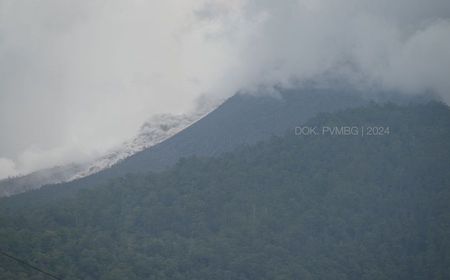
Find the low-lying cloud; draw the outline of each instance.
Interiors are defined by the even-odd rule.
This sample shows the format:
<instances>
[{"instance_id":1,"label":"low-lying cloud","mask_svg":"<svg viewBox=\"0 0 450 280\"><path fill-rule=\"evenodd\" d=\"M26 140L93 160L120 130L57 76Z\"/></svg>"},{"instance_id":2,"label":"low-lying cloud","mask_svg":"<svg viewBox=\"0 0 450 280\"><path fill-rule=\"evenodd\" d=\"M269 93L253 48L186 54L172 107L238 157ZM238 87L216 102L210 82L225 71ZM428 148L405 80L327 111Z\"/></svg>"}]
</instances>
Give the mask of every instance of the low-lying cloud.
<instances>
[{"instance_id":1,"label":"low-lying cloud","mask_svg":"<svg viewBox=\"0 0 450 280\"><path fill-rule=\"evenodd\" d=\"M447 73L450 68L450 2L437 0L433 1L402 0L388 1L350 0L343 1L327 0L274 1L246 1L244 18L259 22L253 32L245 35L239 45L240 57L237 74L245 86L252 85L257 88L262 84L269 86L276 84L287 86L328 77L344 79L352 85L364 88L372 87L403 91L409 93L419 93L427 90L439 92L450 102L450 83Z\"/></svg>"},{"instance_id":2,"label":"low-lying cloud","mask_svg":"<svg viewBox=\"0 0 450 280\"><path fill-rule=\"evenodd\" d=\"M99 0L85 1L61 0L20 1L0 0L0 174L0 178L61 164L93 158L130 137L150 115L165 112L179 113L192 108L194 100L203 94L228 97L240 89L255 92L260 88L278 86L290 87L313 81L326 84L338 80L362 89L396 90L411 94L429 91L438 93L450 103L450 2L442 0L421 1L417 0L372 1L366 0L288 0L284 1L262 0L174 0L160 1L124 0Z\"/></svg>"}]
</instances>

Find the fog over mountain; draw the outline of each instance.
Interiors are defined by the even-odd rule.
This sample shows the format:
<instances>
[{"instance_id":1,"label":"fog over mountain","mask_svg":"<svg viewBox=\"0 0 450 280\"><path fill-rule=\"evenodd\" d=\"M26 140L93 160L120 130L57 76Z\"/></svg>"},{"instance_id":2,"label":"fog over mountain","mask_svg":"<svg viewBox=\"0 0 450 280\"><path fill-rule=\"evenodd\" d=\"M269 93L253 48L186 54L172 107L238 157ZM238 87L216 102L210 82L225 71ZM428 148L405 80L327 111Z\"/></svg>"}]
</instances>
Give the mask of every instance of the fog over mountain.
<instances>
[{"instance_id":1,"label":"fog over mountain","mask_svg":"<svg viewBox=\"0 0 450 280\"><path fill-rule=\"evenodd\" d=\"M172 0L160 1L124 0L99 0L85 1L61 0L20 1L0 0L0 178L27 173L40 169L95 158L133 136L148 117L162 113L182 113L193 109L200 96L224 98L242 90L252 93L272 92L276 85L287 88L313 84L323 87L345 86L358 88L367 93L382 89L414 94L429 92L439 94L445 102L450 103L450 80L447 73L450 68L450 2L443 0L420 1L416 0L296 0L277 1L269 0Z\"/></svg>"}]
</instances>

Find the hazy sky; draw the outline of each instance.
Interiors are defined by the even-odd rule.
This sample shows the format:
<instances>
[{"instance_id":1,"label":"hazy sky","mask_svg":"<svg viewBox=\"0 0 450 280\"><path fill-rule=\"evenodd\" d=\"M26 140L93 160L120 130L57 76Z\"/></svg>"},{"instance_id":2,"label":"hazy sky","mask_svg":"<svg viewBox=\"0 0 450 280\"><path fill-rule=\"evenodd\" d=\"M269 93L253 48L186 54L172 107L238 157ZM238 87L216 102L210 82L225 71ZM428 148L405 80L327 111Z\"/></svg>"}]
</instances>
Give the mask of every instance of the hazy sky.
<instances>
[{"instance_id":1,"label":"hazy sky","mask_svg":"<svg viewBox=\"0 0 450 280\"><path fill-rule=\"evenodd\" d=\"M131 137L145 120L153 114L165 112L179 113L191 109L193 102L199 95L229 96L241 89L254 91L262 86L269 87L278 84L288 87L331 75L360 88L396 89L412 95L429 90L439 93L446 101L450 102L450 0L232 0L166 0L162 1L142 0L38 0L32 1L0 0L0 178L51 166L91 158Z\"/></svg>"}]
</instances>

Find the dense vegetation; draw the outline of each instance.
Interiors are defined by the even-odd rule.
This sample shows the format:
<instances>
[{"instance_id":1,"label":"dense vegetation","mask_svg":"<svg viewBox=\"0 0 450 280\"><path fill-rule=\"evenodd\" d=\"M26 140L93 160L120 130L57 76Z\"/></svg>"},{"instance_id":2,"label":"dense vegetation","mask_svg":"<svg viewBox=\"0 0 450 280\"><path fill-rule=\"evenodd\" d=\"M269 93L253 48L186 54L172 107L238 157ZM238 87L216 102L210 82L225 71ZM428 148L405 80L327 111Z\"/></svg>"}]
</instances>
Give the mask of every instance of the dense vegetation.
<instances>
[{"instance_id":1,"label":"dense vegetation","mask_svg":"<svg viewBox=\"0 0 450 280\"><path fill-rule=\"evenodd\" d=\"M94 189L80 191L76 197L44 206L24 207L20 210L0 205L0 242L2 249L68 279L356 279L450 279L450 109L436 102L423 105L398 106L372 104L365 107L331 114L323 114L310 121L307 125L328 126L381 126L391 128L387 136L298 136L291 130L285 136L252 146L246 146L218 158L185 158L167 172L126 176ZM46 279L34 272L0 256L0 279Z\"/></svg>"}]
</instances>

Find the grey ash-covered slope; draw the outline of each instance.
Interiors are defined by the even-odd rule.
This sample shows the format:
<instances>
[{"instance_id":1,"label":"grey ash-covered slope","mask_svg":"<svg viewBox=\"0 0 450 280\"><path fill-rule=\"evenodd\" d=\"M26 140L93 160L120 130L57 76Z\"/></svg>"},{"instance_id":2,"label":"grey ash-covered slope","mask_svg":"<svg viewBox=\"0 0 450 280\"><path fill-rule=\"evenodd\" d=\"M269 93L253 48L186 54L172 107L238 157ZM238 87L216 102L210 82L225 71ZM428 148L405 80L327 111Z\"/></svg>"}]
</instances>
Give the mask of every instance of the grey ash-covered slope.
<instances>
[{"instance_id":1,"label":"grey ash-covered slope","mask_svg":"<svg viewBox=\"0 0 450 280\"><path fill-rule=\"evenodd\" d=\"M289 130L294 130L296 126L300 125L305 121L321 112L331 112L364 104L364 100L355 93L335 92L315 90L305 91L293 91L283 91L280 96L268 96L236 95L232 97L207 116L187 129L160 144L135 155L108 170L110 173L121 174L161 170L173 164L182 157L197 156L215 156L232 150L238 146L248 144L253 144L267 139L274 135L280 135Z\"/></svg>"},{"instance_id":2,"label":"grey ash-covered slope","mask_svg":"<svg viewBox=\"0 0 450 280\"><path fill-rule=\"evenodd\" d=\"M164 114L154 116L145 122L136 136L132 139L109 151L104 155L98 158L84 162L54 167L37 171L33 173L6 179L0 181L0 197L14 195L32 190L37 189L44 185L48 185L73 181L99 172L110 167L132 155L166 140L200 119L208 113L217 107L215 103L208 104L206 99L205 104L200 104L196 110L190 113L178 115Z\"/></svg>"}]
</instances>

